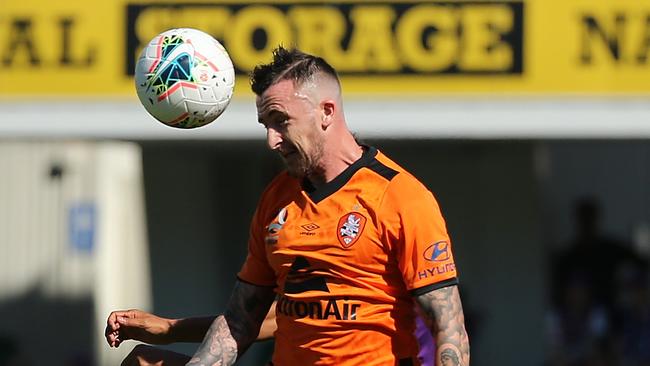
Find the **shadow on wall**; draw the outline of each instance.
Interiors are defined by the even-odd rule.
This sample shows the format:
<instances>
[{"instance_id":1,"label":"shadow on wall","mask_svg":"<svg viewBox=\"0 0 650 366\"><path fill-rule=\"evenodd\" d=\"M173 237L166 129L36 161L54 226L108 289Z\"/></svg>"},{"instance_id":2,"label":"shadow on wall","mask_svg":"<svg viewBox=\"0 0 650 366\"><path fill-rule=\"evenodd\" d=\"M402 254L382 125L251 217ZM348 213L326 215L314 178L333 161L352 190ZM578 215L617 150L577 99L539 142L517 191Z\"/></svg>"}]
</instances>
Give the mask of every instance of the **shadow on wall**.
<instances>
[{"instance_id":1,"label":"shadow on wall","mask_svg":"<svg viewBox=\"0 0 650 366\"><path fill-rule=\"evenodd\" d=\"M33 366L47 364L69 366L94 366L93 351L95 337L94 328L93 301L89 298L54 298L44 293L40 287L35 287L20 296L0 300L0 366Z\"/></svg>"}]
</instances>

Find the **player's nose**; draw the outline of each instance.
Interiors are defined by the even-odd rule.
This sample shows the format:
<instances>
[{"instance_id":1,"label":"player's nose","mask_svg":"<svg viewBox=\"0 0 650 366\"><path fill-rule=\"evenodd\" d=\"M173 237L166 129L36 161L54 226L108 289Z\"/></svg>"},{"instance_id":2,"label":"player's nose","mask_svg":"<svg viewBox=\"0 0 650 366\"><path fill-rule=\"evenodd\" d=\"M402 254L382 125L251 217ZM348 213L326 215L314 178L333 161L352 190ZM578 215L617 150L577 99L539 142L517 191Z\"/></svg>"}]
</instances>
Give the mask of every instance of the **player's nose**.
<instances>
[{"instance_id":1,"label":"player's nose","mask_svg":"<svg viewBox=\"0 0 650 366\"><path fill-rule=\"evenodd\" d=\"M276 150L279 148L282 141L282 137L281 135L276 129L272 128L267 128L267 143L270 149L272 150Z\"/></svg>"}]
</instances>

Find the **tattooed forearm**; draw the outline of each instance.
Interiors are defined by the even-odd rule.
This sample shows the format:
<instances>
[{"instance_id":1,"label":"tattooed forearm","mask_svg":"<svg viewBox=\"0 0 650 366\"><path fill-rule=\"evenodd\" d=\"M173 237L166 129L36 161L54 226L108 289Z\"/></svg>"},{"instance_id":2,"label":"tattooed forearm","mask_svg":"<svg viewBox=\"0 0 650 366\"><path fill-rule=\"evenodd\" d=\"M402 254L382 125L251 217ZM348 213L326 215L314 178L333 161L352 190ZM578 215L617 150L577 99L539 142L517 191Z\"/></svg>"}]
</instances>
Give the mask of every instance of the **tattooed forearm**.
<instances>
[{"instance_id":1,"label":"tattooed forearm","mask_svg":"<svg viewBox=\"0 0 650 366\"><path fill-rule=\"evenodd\" d=\"M215 319L198 350L187 366L221 366L232 365L245 351L256 338L262 323L275 296L272 288L255 286L238 281L236 284L224 314Z\"/></svg>"},{"instance_id":2,"label":"tattooed forearm","mask_svg":"<svg viewBox=\"0 0 650 366\"><path fill-rule=\"evenodd\" d=\"M437 349L437 365L448 366L468 366L470 357L469 352L469 340L464 325L464 316L457 286L449 286L418 296L417 300L428 319L432 324L432 331L436 339Z\"/></svg>"},{"instance_id":3,"label":"tattooed forearm","mask_svg":"<svg viewBox=\"0 0 650 366\"><path fill-rule=\"evenodd\" d=\"M233 337L224 316L223 315L216 318L211 326L198 350L187 365L197 366L232 365L237 358L237 342Z\"/></svg>"}]
</instances>

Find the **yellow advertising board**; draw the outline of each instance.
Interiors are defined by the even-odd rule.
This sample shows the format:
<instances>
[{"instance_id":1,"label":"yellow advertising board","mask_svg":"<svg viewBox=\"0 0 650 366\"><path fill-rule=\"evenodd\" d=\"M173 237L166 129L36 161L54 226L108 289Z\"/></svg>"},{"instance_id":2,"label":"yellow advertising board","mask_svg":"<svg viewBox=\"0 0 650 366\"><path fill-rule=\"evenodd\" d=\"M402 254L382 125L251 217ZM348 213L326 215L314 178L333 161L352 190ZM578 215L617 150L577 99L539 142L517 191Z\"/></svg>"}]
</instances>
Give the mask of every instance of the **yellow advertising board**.
<instances>
[{"instance_id":1,"label":"yellow advertising board","mask_svg":"<svg viewBox=\"0 0 650 366\"><path fill-rule=\"evenodd\" d=\"M46 0L0 0L0 97L60 96L120 97L134 95L132 74L137 56L142 46L162 30L178 27L193 27L210 33L222 42L229 51L238 73L236 95L248 94L247 73L259 62L268 61L272 48L279 44L292 45L324 57L339 71L347 93L398 95L650 95L650 0L598 0L438 1L255 1L189 1L70 0L57 2Z\"/></svg>"}]
</instances>

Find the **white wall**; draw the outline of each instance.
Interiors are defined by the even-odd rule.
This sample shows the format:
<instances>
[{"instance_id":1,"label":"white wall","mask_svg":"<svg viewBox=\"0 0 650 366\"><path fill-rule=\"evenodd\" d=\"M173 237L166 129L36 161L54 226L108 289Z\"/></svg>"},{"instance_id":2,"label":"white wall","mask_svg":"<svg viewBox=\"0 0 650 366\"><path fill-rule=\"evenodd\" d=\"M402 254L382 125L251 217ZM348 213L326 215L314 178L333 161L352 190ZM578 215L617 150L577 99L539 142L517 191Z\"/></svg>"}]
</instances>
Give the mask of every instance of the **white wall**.
<instances>
[{"instance_id":1,"label":"white wall","mask_svg":"<svg viewBox=\"0 0 650 366\"><path fill-rule=\"evenodd\" d=\"M557 97L553 98L513 97L412 97L399 99L388 97L364 98L351 96L345 100L344 106L351 129L369 138L474 138L483 139L522 138L650 138L650 105L645 98L603 98ZM235 98L224 114L215 122L205 127L189 131L179 131L156 122L135 99L79 100L0 101L0 138L32 137L47 138L83 137L88 138L151 139L240 139L261 138L264 132L258 123L253 98Z\"/></svg>"}]
</instances>

